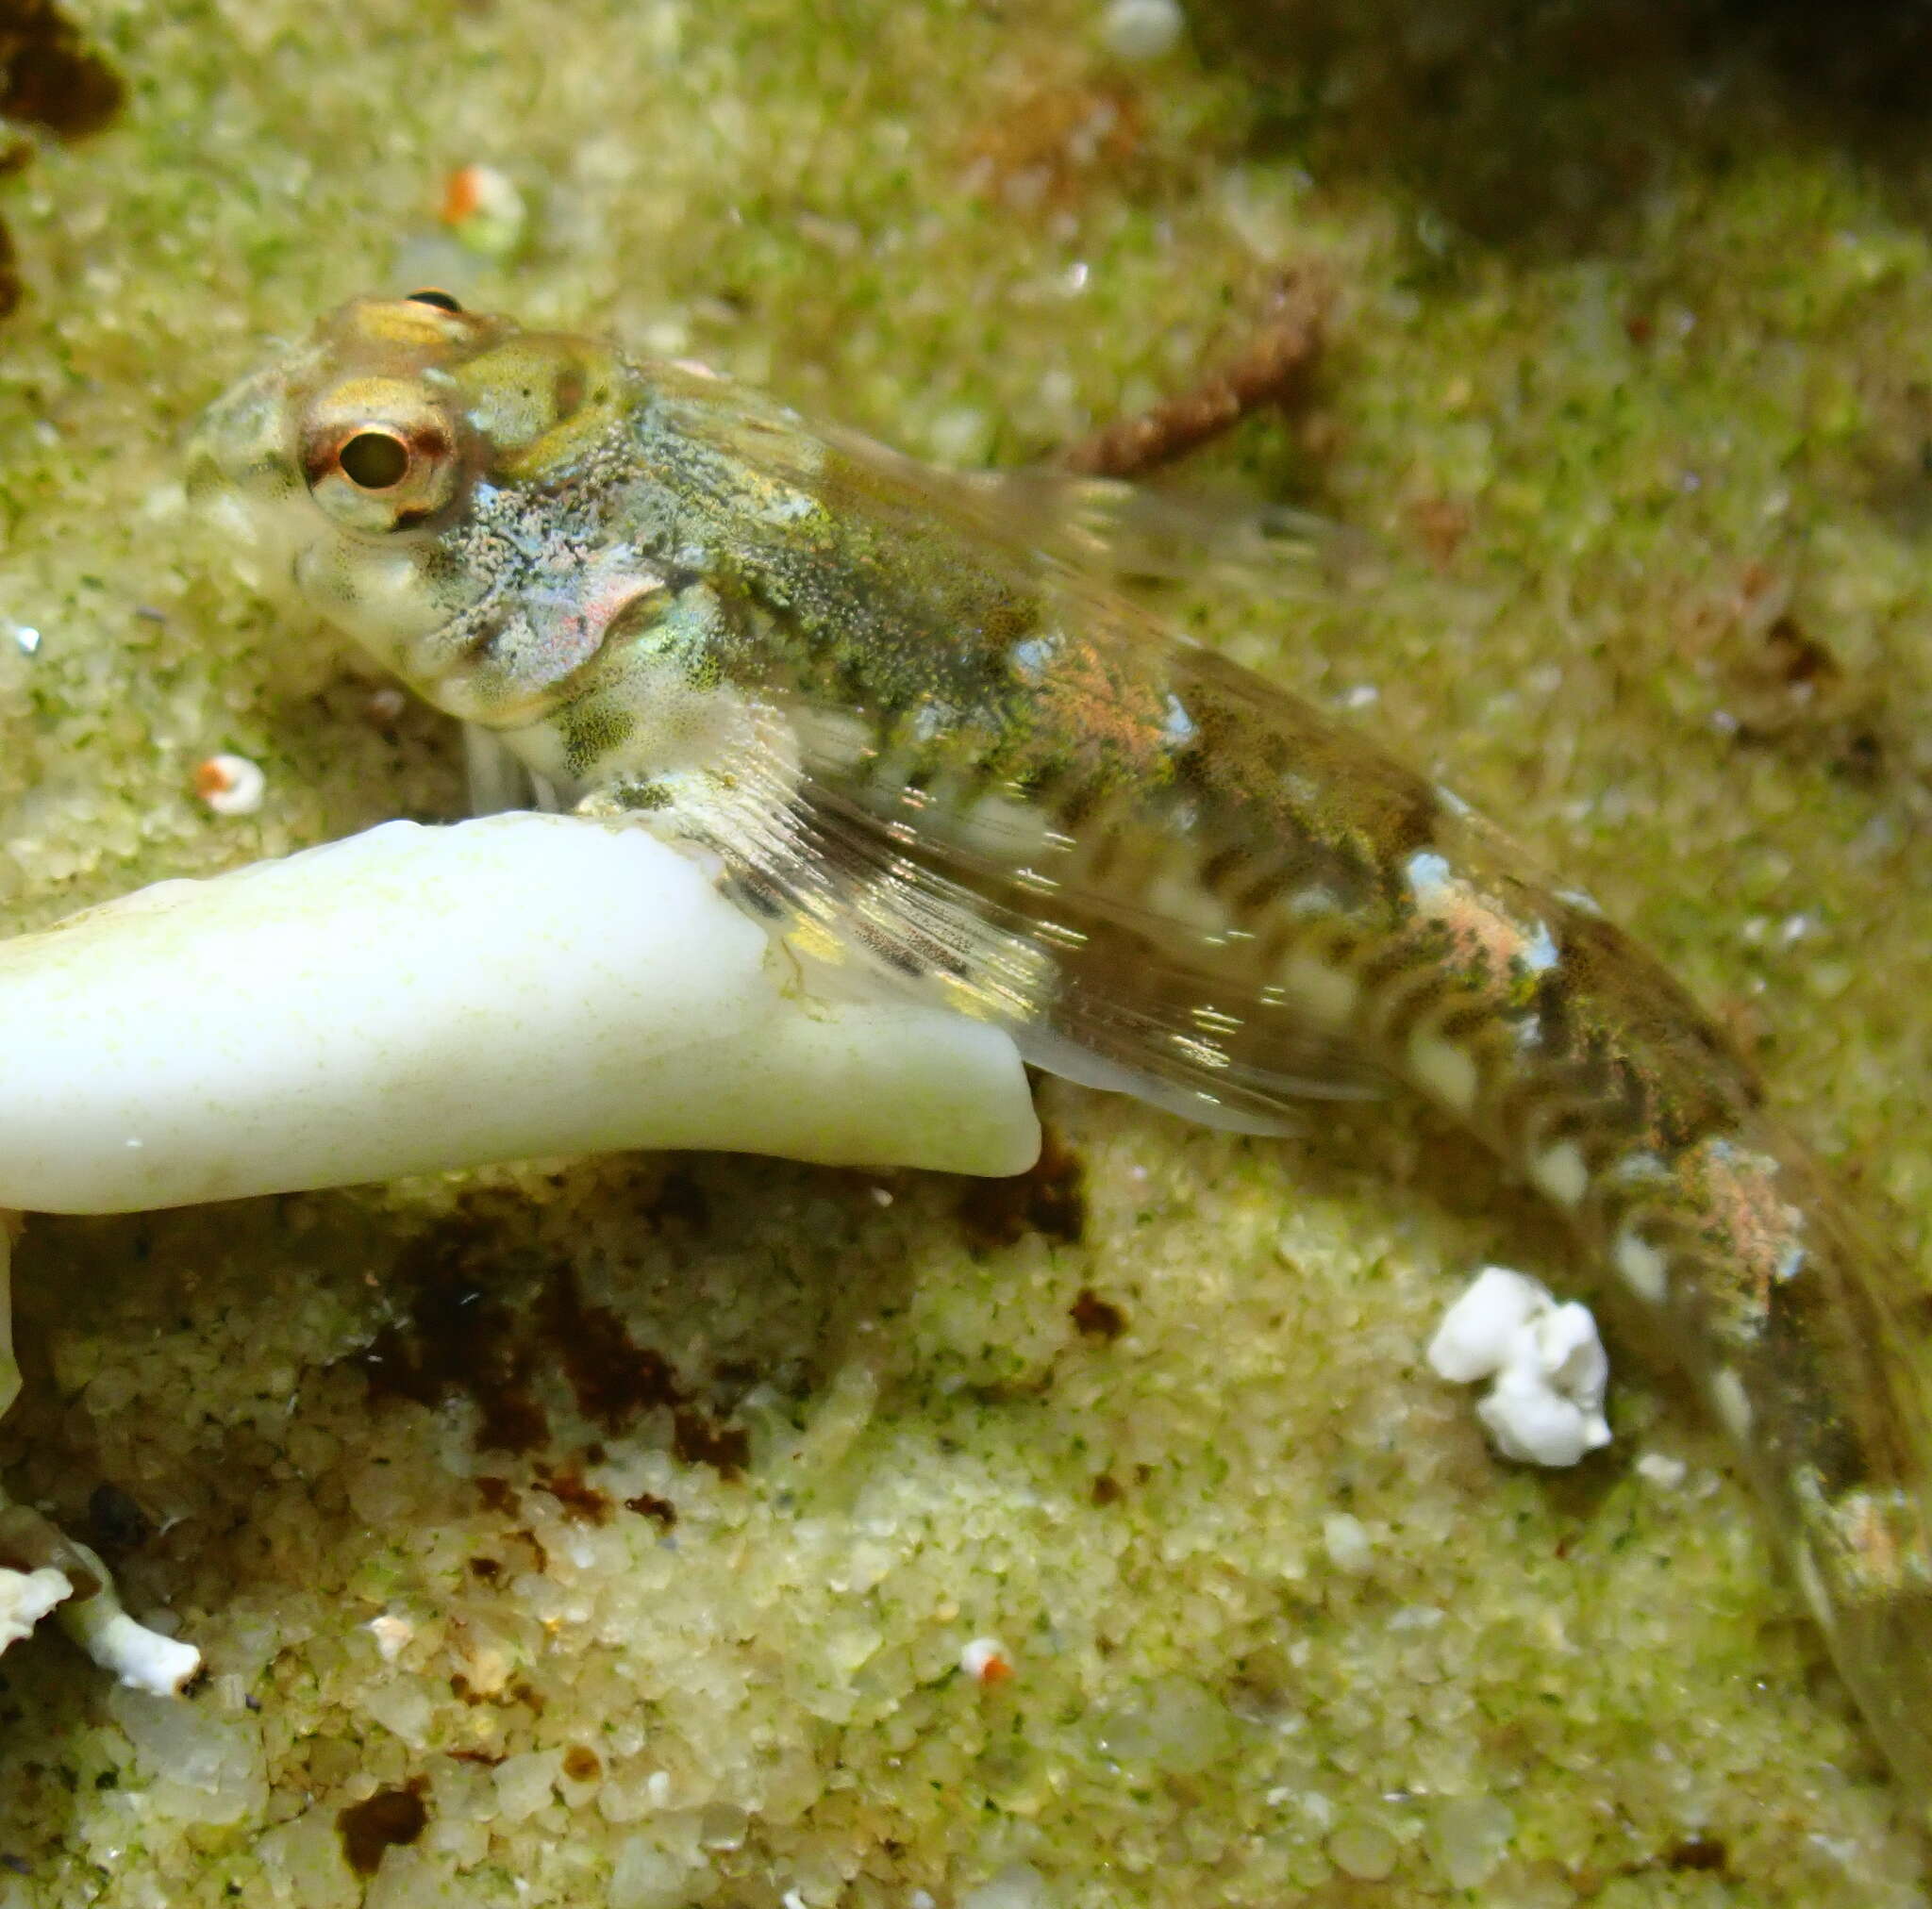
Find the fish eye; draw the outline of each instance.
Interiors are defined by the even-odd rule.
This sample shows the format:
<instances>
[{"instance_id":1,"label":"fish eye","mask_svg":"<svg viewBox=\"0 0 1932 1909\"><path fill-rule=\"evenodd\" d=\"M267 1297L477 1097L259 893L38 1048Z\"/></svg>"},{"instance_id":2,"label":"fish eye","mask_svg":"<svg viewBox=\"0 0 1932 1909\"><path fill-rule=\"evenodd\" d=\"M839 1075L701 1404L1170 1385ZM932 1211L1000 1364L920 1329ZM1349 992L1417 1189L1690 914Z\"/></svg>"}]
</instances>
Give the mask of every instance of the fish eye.
<instances>
[{"instance_id":1,"label":"fish eye","mask_svg":"<svg viewBox=\"0 0 1932 1909\"><path fill-rule=\"evenodd\" d=\"M421 380L374 376L352 378L319 395L300 423L296 448L299 466L314 500L326 513L349 529L378 535L423 526L456 502L466 484L458 424Z\"/></svg>"},{"instance_id":2,"label":"fish eye","mask_svg":"<svg viewBox=\"0 0 1932 1909\"><path fill-rule=\"evenodd\" d=\"M338 454L338 464L343 474L359 489L372 491L391 489L402 479L409 468L410 455L408 443L399 436L385 430L363 430L347 439Z\"/></svg>"},{"instance_id":3,"label":"fish eye","mask_svg":"<svg viewBox=\"0 0 1932 1909\"><path fill-rule=\"evenodd\" d=\"M419 303L454 314L460 314L464 308L454 295L442 290L434 288L423 288L407 294L406 302Z\"/></svg>"}]
</instances>

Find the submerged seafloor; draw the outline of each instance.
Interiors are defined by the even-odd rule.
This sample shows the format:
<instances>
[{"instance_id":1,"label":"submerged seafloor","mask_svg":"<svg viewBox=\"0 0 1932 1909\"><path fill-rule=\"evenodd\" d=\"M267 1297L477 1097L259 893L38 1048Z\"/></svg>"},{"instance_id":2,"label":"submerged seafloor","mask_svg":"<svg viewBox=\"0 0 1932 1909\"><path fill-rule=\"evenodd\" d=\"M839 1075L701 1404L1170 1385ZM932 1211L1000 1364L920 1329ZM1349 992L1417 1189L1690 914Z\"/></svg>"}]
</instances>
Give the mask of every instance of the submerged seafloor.
<instances>
[{"instance_id":1,"label":"submerged seafloor","mask_svg":"<svg viewBox=\"0 0 1932 1909\"><path fill-rule=\"evenodd\" d=\"M122 1220L34 1221L16 1258L26 1399L0 1433L7 1481L111 1552L138 1613L169 1612L214 1673L186 1708L120 1693L52 1635L0 1665L0 1906L214 1904L1055 1909L1123 1904L1888 1905L1923 1901L1927 1862L1690 1397L1613 1331L1615 1445L1568 1476L1501 1468L1418 1351L1466 1270L1493 1256L1574 1281L1560 1237L1470 1148L1403 1108L1324 1114L1286 1143L1194 1132L1133 1105L1050 1086L1060 1172L1018 1194L745 1159L626 1159ZM1932 1057L1932 176L1892 105L1927 68L1908 9L1867 8L1854 35L1794 7L1195 7L1180 51L1123 63L1091 7L178 3L78 9L129 92L119 121L0 185L26 298L0 335L0 906L14 928L131 888L461 803L453 736L213 571L175 488L177 433L224 382L343 294L455 276L472 300L712 360L914 450L961 462L1037 458L1232 351L1280 269L1317 260L1336 289L1336 340L1307 413L1257 423L1207 461L1232 492L1298 501L1371 535L1367 580L1197 606L1211 639L1377 729L1599 893L1761 1053L1779 1096L1911 1248L1923 1249L1932 1177L1920 1088ZM517 257L466 259L435 216L445 175L470 162L513 175L533 213ZM262 811L217 819L190 786L215 750L265 766ZM961 1648L992 1636L1014 1675L975 1682Z\"/></svg>"}]
</instances>

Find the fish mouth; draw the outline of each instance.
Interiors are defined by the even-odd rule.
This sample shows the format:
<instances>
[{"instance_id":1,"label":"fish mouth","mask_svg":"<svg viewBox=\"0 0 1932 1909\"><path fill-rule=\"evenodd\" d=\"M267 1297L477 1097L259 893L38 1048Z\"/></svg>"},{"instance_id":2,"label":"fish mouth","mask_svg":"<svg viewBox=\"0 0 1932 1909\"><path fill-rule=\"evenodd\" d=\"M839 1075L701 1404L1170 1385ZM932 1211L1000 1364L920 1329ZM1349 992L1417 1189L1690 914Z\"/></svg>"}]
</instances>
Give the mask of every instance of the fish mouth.
<instances>
[{"instance_id":1,"label":"fish mouth","mask_svg":"<svg viewBox=\"0 0 1932 1909\"><path fill-rule=\"evenodd\" d=\"M183 448L184 490L189 512L248 589L278 593L285 588L293 557L305 540L309 503L293 451L289 367L286 361L261 369L228 390L208 406L191 429Z\"/></svg>"}]
</instances>

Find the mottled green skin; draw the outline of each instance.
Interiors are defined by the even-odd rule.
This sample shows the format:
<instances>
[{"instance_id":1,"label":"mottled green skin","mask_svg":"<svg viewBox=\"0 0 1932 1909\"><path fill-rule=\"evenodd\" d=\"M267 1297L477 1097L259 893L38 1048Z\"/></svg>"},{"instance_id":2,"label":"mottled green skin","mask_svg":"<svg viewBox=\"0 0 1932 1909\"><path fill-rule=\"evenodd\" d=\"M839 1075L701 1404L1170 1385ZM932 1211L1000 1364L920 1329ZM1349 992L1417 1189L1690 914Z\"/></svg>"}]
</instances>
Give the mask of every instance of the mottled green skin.
<instances>
[{"instance_id":1,"label":"mottled green skin","mask_svg":"<svg viewBox=\"0 0 1932 1909\"><path fill-rule=\"evenodd\" d=\"M1172 634L1073 556L1075 496L947 477L794 415L692 367L625 362L596 345L408 302L344 307L304 347L224 400L204 427L192 493L266 538L303 595L445 709L500 732L535 773L590 814L631 817L720 859L736 893L782 925L799 952L1006 1021L1043 1062L1224 1124L1267 1128L1306 1093L1363 1091L1394 1077L1431 1096L1526 1174L1632 1290L1738 1441L1847 1678L1903 1779L1920 1792L1932 1767L1932 1448L1911 1280L1901 1263L1865 1244L1819 1170L1768 1119L1752 1071L1690 998L1581 897L1552 889L1502 835L1307 706ZM403 475L371 486L344 474L373 435L403 447Z\"/></svg>"}]
</instances>

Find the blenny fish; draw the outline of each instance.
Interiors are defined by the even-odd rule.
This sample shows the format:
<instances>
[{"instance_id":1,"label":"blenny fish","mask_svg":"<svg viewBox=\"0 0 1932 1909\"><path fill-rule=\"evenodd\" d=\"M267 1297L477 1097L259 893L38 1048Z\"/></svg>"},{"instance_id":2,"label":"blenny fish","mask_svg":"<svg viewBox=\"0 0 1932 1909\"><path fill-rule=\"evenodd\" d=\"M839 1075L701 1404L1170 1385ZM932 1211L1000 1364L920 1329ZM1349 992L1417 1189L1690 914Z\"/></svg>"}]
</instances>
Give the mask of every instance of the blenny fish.
<instances>
[{"instance_id":1,"label":"blenny fish","mask_svg":"<svg viewBox=\"0 0 1932 1909\"><path fill-rule=\"evenodd\" d=\"M695 855L816 973L914 992L1005 1025L1043 1067L1224 1126L1278 1132L1300 1098L1407 1087L1437 1103L1523 1174L1654 1320L1735 1443L1840 1670L1922 1817L1932 1781L1932 1421L1923 1329L1928 1295L1904 1259L1870 1241L1825 1173L1769 1113L1758 1079L1708 1015L1581 894L1550 884L1504 834L1341 723L1179 635L1116 584L1103 546L1027 484L937 472L689 363L635 359L587 337L526 330L429 293L351 303L209 411L192 451L190 498L261 556L260 573L357 640L436 706L496 735L560 805L650 829Z\"/></svg>"}]
</instances>

